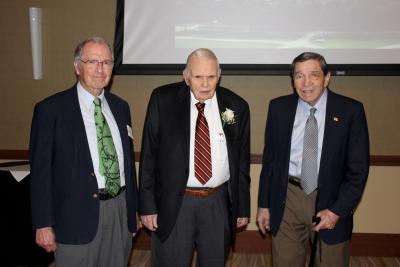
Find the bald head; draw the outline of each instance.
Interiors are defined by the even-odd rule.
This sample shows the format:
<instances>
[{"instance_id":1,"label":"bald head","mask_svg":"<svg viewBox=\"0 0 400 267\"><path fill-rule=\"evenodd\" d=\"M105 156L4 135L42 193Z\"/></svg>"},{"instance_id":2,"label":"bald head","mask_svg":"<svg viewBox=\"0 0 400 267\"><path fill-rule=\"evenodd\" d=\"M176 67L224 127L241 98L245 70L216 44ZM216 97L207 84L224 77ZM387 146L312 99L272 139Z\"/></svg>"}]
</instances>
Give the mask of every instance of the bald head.
<instances>
[{"instance_id":1,"label":"bald head","mask_svg":"<svg viewBox=\"0 0 400 267\"><path fill-rule=\"evenodd\" d=\"M219 65L218 60L214 53L210 50L205 48L201 48L192 52L188 57L186 66L183 72L184 79L186 83L192 92L194 96L198 101L203 102L213 97L215 93L216 89L220 76L221 71Z\"/></svg>"},{"instance_id":2,"label":"bald head","mask_svg":"<svg viewBox=\"0 0 400 267\"><path fill-rule=\"evenodd\" d=\"M218 73L218 78L220 77L221 71L219 64L218 58L217 57L213 51L207 48L199 48L190 53L187 59L185 68L183 72L184 77L188 77L189 73L191 70L193 64L193 60L195 59L204 60L208 60L215 61L217 67Z\"/></svg>"}]
</instances>

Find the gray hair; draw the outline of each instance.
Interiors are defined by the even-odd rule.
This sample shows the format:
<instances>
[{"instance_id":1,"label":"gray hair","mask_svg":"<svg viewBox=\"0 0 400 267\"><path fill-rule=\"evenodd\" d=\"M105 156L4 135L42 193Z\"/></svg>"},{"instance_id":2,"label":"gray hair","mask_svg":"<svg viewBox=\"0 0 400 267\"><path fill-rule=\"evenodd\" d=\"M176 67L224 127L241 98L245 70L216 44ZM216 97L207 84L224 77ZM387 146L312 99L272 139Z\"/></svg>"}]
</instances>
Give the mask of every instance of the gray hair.
<instances>
[{"instance_id":1,"label":"gray hair","mask_svg":"<svg viewBox=\"0 0 400 267\"><path fill-rule=\"evenodd\" d=\"M86 44L89 43L93 43L105 45L108 49L110 53L112 56L112 60L114 60L113 50L112 49L110 45L101 37L90 37L80 42L75 49L74 56L75 62L79 60L81 57L83 53L83 50Z\"/></svg>"},{"instance_id":2,"label":"gray hair","mask_svg":"<svg viewBox=\"0 0 400 267\"><path fill-rule=\"evenodd\" d=\"M213 51L207 48L199 48L191 52L187 58L186 65L183 71L183 75L186 77L189 73L190 68L189 67L190 60L194 57L195 57L202 59L207 59L216 61L218 70L218 77L220 77L221 71L221 70L218 58L217 57Z\"/></svg>"}]
</instances>

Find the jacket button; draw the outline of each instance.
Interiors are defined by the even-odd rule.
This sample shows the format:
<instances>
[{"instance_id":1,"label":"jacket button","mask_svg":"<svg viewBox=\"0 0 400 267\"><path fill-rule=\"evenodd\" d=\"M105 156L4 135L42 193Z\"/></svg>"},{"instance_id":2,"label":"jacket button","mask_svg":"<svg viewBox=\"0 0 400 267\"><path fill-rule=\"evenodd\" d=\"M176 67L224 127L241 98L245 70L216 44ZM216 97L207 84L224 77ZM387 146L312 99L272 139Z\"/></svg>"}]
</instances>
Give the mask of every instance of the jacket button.
<instances>
[{"instance_id":1,"label":"jacket button","mask_svg":"<svg viewBox=\"0 0 400 267\"><path fill-rule=\"evenodd\" d=\"M93 177L96 175L94 174L96 173L92 172L89 174Z\"/></svg>"},{"instance_id":2,"label":"jacket button","mask_svg":"<svg viewBox=\"0 0 400 267\"><path fill-rule=\"evenodd\" d=\"M93 193L92 196L95 200L96 199L98 198L98 194L97 193Z\"/></svg>"}]
</instances>

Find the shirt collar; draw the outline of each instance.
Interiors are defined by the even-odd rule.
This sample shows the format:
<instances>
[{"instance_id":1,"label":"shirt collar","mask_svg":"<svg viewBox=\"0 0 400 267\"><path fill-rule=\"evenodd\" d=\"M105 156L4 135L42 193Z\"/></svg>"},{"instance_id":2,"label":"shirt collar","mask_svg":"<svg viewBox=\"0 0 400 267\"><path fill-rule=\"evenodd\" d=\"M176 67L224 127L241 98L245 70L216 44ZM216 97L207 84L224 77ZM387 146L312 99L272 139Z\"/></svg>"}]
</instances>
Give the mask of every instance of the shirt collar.
<instances>
[{"instance_id":1,"label":"shirt collar","mask_svg":"<svg viewBox=\"0 0 400 267\"><path fill-rule=\"evenodd\" d=\"M314 106L309 105L308 103L299 98L299 105L302 111L308 115L310 108L314 107L318 113L318 111L322 111L326 109L327 97L327 93L328 89L326 87L323 93L320 97L317 102Z\"/></svg>"},{"instance_id":2,"label":"shirt collar","mask_svg":"<svg viewBox=\"0 0 400 267\"><path fill-rule=\"evenodd\" d=\"M211 99L208 99L203 102L206 104L205 107L211 107L212 103L216 100L216 91ZM195 97L192 91L190 89L191 99L191 104L194 106L199 102Z\"/></svg>"},{"instance_id":3,"label":"shirt collar","mask_svg":"<svg viewBox=\"0 0 400 267\"><path fill-rule=\"evenodd\" d=\"M95 98L96 97L91 94L85 89L83 87L79 81L77 84L77 86L78 94L81 98L87 107L89 107L92 105ZM101 94L98 96L103 104L104 100L104 89L103 89Z\"/></svg>"}]
</instances>

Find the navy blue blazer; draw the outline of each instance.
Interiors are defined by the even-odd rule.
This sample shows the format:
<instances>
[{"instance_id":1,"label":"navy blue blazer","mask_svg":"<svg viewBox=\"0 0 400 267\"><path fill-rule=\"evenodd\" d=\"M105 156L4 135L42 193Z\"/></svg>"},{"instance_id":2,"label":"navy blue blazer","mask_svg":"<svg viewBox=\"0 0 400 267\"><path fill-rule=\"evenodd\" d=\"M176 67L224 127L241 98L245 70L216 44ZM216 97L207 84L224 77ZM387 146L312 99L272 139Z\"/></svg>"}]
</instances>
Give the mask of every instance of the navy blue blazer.
<instances>
[{"instance_id":1,"label":"navy blue blazer","mask_svg":"<svg viewBox=\"0 0 400 267\"><path fill-rule=\"evenodd\" d=\"M97 231L99 215L99 201L97 197L98 187L94 171L84 124L79 104L76 85L71 88L44 99L35 106L30 137L31 187L32 224L34 229L45 227L53 227L56 237L56 242L68 244L85 244L93 240ZM136 217L137 195L135 164L132 139L128 136L127 125L131 126L131 121L129 105L123 100L115 95L105 91L105 96L118 126L122 142L126 183L126 198L128 219L127 223L130 232L136 232Z\"/></svg>"},{"instance_id":2,"label":"navy blue blazer","mask_svg":"<svg viewBox=\"0 0 400 267\"><path fill-rule=\"evenodd\" d=\"M139 170L139 191L140 215L158 214L158 228L155 233L163 242L171 231L176 221L182 201L189 174L190 134L190 88L183 82L163 86L154 90L150 98L143 133L140 165ZM222 127L226 137L230 175L230 179L228 183L228 190L230 198L230 206L233 241L234 240L237 217L250 217L250 178L249 174L250 166L250 116L248 104L243 99L226 88L217 87L216 91L218 104L221 113L227 108L235 112L236 123Z\"/></svg>"},{"instance_id":3,"label":"navy blue blazer","mask_svg":"<svg viewBox=\"0 0 400 267\"><path fill-rule=\"evenodd\" d=\"M324 209L328 209L341 217L333 230L320 230L320 236L323 241L329 244L336 244L350 239L353 225L353 213L361 198L369 172L369 139L366 118L363 106L360 102L334 93L328 89L324 136L320 164L316 205L316 213ZM273 235L277 233L282 219L285 206L287 188L292 132L298 100L296 93L271 100L269 107L267 123L265 133L265 146L263 156L263 165L260 177L258 204L260 208L269 208L270 214L270 230Z\"/></svg>"}]
</instances>

